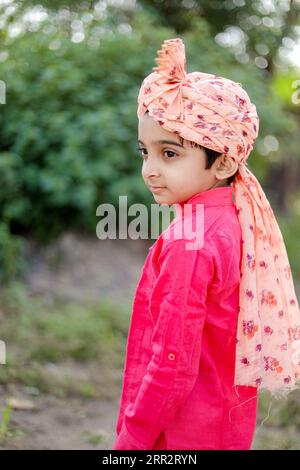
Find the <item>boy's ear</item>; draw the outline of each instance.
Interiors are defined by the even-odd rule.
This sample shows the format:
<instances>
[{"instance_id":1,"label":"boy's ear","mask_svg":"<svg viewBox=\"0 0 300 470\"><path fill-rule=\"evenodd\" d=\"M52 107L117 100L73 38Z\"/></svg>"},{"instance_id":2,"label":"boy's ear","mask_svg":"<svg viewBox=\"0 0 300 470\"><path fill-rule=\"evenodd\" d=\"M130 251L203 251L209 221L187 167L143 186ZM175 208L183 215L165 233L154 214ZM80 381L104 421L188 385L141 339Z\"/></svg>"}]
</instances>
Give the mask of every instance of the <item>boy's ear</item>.
<instances>
[{"instance_id":1,"label":"boy's ear","mask_svg":"<svg viewBox=\"0 0 300 470\"><path fill-rule=\"evenodd\" d=\"M227 155L223 154L216 160L215 174L216 178L221 180L226 179L235 174L238 168L238 163L232 158Z\"/></svg>"}]
</instances>

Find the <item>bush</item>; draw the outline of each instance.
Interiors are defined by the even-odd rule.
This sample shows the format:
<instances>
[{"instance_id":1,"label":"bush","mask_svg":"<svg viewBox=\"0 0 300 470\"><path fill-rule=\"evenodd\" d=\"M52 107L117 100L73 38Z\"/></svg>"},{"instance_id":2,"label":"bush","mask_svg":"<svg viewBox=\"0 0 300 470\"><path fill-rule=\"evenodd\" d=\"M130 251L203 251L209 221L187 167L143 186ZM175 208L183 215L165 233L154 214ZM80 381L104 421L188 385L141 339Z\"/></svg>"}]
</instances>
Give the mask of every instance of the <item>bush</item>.
<instances>
[{"instance_id":1,"label":"bush","mask_svg":"<svg viewBox=\"0 0 300 470\"><path fill-rule=\"evenodd\" d=\"M19 276L23 271L24 267L24 263L22 255L23 241L18 237L12 236L6 224L2 222L0 224L0 282L5 283L10 282Z\"/></svg>"}]
</instances>

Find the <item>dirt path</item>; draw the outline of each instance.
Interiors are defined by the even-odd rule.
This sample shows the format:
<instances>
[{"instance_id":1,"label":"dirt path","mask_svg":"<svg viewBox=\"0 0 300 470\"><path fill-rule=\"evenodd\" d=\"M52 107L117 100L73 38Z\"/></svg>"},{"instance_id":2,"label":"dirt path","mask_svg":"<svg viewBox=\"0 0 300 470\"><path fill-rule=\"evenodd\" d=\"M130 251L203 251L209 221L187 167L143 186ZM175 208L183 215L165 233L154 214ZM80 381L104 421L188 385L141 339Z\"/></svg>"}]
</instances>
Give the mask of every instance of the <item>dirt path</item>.
<instances>
[{"instance_id":1,"label":"dirt path","mask_svg":"<svg viewBox=\"0 0 300 470\"><path fill-rule=\"evenodd\" d=\"M33 399L34 410L14 410L11 419L11 434L0 447L0 449L39 449L43 450L50 449L111 449L115 438L115 423L117 418L118 404L118 399L104 400L92 399L84 400L76 398L61 399L50 395L43 395ZM19 390L18 396L25 396ZM1 401L0 407L4 405Z\"/></svg>"},{"instance_id":2,"label":"dirt path","mask_svg":"<svg viewBox=\"0 0 300 470\"><path fill-rule=\"evenodd\" d=\"M82 299L96 300L107 298L112 302L130 304L132 300L141 269L150 247L156 240L109 240L100 240L95 237L87 237L72 233L66 233L59 240L45 248L39 248L33 244L28 244L26 251L28 266L25 282L32 293L58 296L71 300Z\"/></svg>"}]
</instances>

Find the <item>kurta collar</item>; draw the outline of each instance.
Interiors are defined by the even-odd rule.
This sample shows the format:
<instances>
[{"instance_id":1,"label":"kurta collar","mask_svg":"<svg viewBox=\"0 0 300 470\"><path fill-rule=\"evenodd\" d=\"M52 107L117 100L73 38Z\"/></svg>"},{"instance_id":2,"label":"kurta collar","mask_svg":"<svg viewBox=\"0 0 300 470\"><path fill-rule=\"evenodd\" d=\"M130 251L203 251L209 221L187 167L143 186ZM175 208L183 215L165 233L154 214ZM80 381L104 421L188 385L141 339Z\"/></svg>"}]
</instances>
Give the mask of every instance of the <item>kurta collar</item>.
<instances>
[{"instance_id":1,"label":"kurta collar","mask_svg":"<svg viewBox=\"0 0 300 470\"><path fill-rule=\"evenodd\" d=\"M176 206L184 207L184 204L192 204L193 206L196 204L204 204L205 207L220 206L227 206L234 205L233 188L232 186L228 186L224 187L219 187L197 193L190 197L190 198L183 202L176 203Z\"/></svg>"}]
</instances>

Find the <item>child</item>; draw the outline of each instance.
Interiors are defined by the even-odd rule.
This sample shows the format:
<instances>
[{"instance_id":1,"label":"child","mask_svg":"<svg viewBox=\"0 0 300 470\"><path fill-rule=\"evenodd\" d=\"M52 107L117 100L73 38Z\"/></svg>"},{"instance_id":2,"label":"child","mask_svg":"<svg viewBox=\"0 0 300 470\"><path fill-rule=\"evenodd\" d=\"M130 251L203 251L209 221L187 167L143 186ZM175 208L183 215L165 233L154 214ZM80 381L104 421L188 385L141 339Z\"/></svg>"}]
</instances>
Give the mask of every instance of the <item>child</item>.
<instances>
[{"instance_id":1,"label":"child","mask_svg":"<svg viewBox=\"0 0 300 470\"><path fill-rule=\"evenodd\" d=\"M127 345L122 394L116 431L117 436L113 449L194 449L251 449L256 422L258 390L263 388L277 395L285 395L296 387L300 369L298 345L300 337L300 315L288 259L283 240L272 210L259 183L247 166L246 162L258 133L259 120L254 105L241 85L219 76L199 72L187 73L184 44L180 38L165 40L156 60L158 65L143 82L138 96L139 140L143 159L142 176L158 204L176 205L176 217L152 246L145 262L135 295ZM187 236L175 237L173 229L188 219L195 226L198 205L204 208L203 243L199 248L187 249Z\"/></svg>"}]
</instances>

